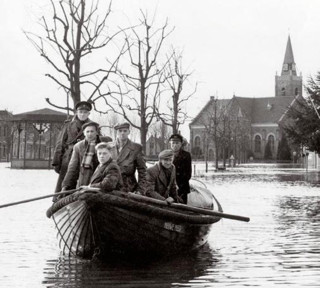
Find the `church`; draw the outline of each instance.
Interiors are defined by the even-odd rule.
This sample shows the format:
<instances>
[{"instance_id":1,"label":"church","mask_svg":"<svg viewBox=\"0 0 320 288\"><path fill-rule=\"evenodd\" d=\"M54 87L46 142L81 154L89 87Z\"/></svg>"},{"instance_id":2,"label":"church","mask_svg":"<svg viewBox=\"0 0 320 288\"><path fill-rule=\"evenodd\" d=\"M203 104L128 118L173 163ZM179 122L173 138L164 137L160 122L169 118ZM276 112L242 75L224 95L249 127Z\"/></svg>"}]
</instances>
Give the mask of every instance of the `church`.
<instances>
[{"instance_id":1,"label":"church","mask_svg":"<svg viewBox=\"0 0 320 288\"><path fill-rule=\"evenodd\" d=\"M230 157L239 163L247 162L248 159L268 159L273 160L277 159L277 154L279 145L282 135L279 123L283 120L288 109L297 96L302 95L302 75L297 75L297 71L292 48L290 36L288 37L281 74L275 76L275 96L270 97L258 98L240 97L235 95L230 99L216 99L212 95L207 103L189 125L190 131L190 142L193 159L204 159L211 160L216 159L216 155L221 159L230 159Z\"/></svg>"}]
</instances>

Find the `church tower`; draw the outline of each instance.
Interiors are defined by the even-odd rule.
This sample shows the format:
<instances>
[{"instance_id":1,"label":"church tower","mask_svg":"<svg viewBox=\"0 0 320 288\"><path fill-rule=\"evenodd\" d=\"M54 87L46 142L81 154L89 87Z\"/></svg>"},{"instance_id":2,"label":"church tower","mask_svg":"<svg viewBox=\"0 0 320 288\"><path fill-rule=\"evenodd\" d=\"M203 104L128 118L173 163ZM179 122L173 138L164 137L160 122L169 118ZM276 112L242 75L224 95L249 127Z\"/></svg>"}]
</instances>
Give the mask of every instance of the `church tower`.
<instances>
[{"instance_id":1,"label":"church tower","mask_svg":"<svg viewBox=\"0 0 320 288\"><path fill-rule=\"evenodd\" d=\"M293 96L302 95L302 76L297 76L296 65L294 59L292 47L291 42L290 36L289 34L286 48L285 55L282 67L281 76L275 75L275 93L276 97L287 96Z\"/></svg>"}]
</instances>

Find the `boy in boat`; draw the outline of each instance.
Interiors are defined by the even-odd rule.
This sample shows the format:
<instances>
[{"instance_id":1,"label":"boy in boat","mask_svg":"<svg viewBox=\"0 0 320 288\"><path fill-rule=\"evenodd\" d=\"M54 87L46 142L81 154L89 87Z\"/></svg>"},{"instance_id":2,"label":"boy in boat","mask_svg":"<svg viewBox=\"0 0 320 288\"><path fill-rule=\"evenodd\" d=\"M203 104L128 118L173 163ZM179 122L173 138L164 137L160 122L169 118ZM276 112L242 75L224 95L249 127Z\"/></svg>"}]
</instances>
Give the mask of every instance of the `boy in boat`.
<instances>
[{"instance_id":1,"label":"boy in boat","mask_svg":"<svg viewBox=\"0 0 320 288\"><path fill-rule=\"evenodd\" d=\"M169 139L170 144L172 149L174 153L173 163L176 169L176 179L178 187L178 194L182 199L184 204L187 204L187 199L190 192L190 188L189 181L192 175L192 165L191 156L189 152L183 150L183 137L179 134L172 134Z\"/></svg>"},{"instance_id":2,"label":"boy in boat","mask_svg":"<svg viewBox=\"0 0 320 288\"><path fill-rule=\"evenodd\" d=\"M85 185L89 185L91 177L96 168L99 164L95 150L96 145L101 142L99 135L99 124L95 122L88 122L83 125L82 128L85 138L86 139L82 140L75 145L74 145L72 154L67 173L62 183L62 191L73 189ZM105 138L109 138L105 142L111 140L110 136Z\"/></svg>"},{"instance_id":3,"label":"boy in boat","mask_svg":"<svg viewBox=\"0 0 320 288\"><path fill-rule=\"evenodd\" d=\"M82 188L98 188L105 192L110 192L114 190L120 190L123 184L122 179L120 168L112 158L111 150L113 147L109 144L105 142L100 142L102 143L97 144L95 148L99 164L92 176L90 180L89 186L82 186Z\"/></svg>"},{"instance_id":4,"label":"boy in boat","mask_svg":"<svg viewBox=\"0 0 320 288\"><path fill-rule=\"evenodd\" d=\"M141 145L137 143L133 142L129 139L130 129L130 124L126 122L114 126L117 134L117 138L114 144L114 150L115 158L121 170L122 177L123 183L122 191L127 192L136 192L134 193L145 195L146 177L146 165L144 156ZM135 174L136 170L138 173L138 182L135 175Z\"/></svg>"},{"instance_id":5,"label":"boy in boat","mask_svg":"<svg viewBox=\"0 0 320 288\"><path fill-rule=\"evenodd\" d=\"M169 150L164 150L159 153L159 160L154 166L147 168L147 190L146 192L147 196L160 200L164 200L169 203L178 202L182 202L180 198L177 193L176 182L176 173L175 168L173 164L173 151L168 149Z\"/></svg>"},{"instance_id":6,"label":"boy in boat","mask_svg":"<svg viewBox=\"0 0 320 288\"><path fill-rule=\"evenodd\" d=\"M75 107L76 114L71 121L67 119L63 126L61 131L58 136L53 157L52 165L54 168L55 172L59 174L55 190L55 192L60 192L62 187L61 186L67 172L69 163L71 158L73 147L76 143L85 138L84 137L82 129L82 125L90 121L89 117L92 106L90 102L84 101L78 102Z\"/></svg>"}]
</instances>

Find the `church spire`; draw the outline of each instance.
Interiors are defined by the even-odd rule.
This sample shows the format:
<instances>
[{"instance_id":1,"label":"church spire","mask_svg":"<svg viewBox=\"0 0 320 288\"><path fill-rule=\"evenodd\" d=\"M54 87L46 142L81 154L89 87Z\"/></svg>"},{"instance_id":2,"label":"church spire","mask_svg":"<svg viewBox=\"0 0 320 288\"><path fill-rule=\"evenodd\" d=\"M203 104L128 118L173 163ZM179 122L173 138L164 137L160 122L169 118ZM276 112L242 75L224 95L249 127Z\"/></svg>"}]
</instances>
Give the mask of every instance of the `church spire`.
<instances>
[{"instance_id":1,"label":"church spire","mask_svg":"<svg viewBox=\"0 0 320 288\"><path fill-rule=\"evenodd\" d=\"M296 70L293 53L290 36L289 34L288 39L285 54L281 75L292 75L296 76Z\"/></svg>"},{"instance_id":2,"label":"church spire","mask_svg":"<svg viewBox=\"0 0 320 288\"><path fill-rule=\"evenodd\" d=\"M302 76L297 76L296 67L294 60L293 51L291 43L290 35L289 34L288 39L282 69L281 76L275 75L275 91L276 97L281 96L293 96L302 95Z\"/></svg>"}]
</instances>

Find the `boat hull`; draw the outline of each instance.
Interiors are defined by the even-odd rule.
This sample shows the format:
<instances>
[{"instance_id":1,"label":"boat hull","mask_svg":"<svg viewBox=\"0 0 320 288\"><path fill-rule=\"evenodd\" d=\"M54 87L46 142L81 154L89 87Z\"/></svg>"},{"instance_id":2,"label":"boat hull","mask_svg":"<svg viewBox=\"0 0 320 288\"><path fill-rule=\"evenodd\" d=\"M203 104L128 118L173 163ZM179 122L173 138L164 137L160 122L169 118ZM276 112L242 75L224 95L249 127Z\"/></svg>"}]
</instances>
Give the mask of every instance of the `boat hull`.
<instances>
[{"instance_id":1,"label":"boat hull","mask_svg":"<svg viewBox=\"0 0 320 288\"><path fill-rule=\"evenodd\" d=\"M61 251L66 255L73 255L85 258L91 258L97 255L104 257L109 253L152 255L163 255L193 250L198 248L206 243L209 230L212 224L220 220L220 217L197 215L191 212L182 212L170 207L163 207L153 203L149 203L150 199L142 196L138 200L129 198L125 193L116 192L112 194L96 193L85 193L68 197L62 199L65 203L52 207L51 214L57 229L57 235Z\"/></svg>"}]
</instances>

